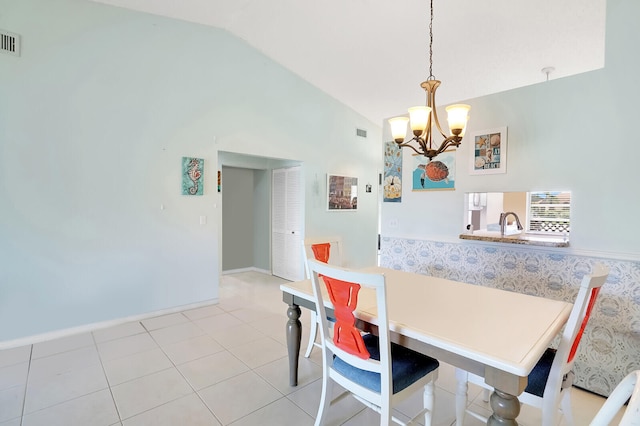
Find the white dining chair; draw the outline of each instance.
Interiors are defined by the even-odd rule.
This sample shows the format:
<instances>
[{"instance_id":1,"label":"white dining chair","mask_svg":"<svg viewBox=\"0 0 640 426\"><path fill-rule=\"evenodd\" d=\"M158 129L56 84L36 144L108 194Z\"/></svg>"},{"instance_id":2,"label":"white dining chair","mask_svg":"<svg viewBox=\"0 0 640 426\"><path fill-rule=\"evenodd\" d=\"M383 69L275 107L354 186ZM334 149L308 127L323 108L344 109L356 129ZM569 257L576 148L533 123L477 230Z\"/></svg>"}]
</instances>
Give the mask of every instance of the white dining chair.
<instances>
[{"instance_id":1,"label":"white dining chair","mask_svg":"<svg viewBox=\"0 0 640 426\"><path fill-rule=\"evenodd\" d=\"M571 409L570 390L573 383L574 374L572 370L577 349L601 287L605 282L609 272L608 268L597 264L592 273L583 277L576 299L568 320L563 330L557 350L552 348L547 349L528 377L528 383L526 389L518 398L521 403L542 409L542 426L555 426L558 422L560 409L563 414L567 425L573 426L573 417ZM494 389L485 383L483 378L461 369L456 369L456 376L458 387L456 393L456 426L463 426L465 413L484 421L488 421L485 417L469 408L467 402L468 383L472 383L489 390ZM488 399L485 392L485 403Z\"/></svg>"},{"instance_id":2,"label":"white dining chair","mask_svg":"<svg viewBox=\"0 0 640 426\"><path fill-rule=\"evenodd\" d=\"M628 400L627 406L618 425L619 426L636 426L640 425L640 370L635 370L627 375L616 387L605 402L591 422L589 426L606 426L610 424L614 418L624 406Z\"/></svg>"},{"instance_id":3,"label":"white dining chair","mask_svg":"<svg viewBox=\"0 0 640 426\"><path fill-rule=\"evenodd\" d=\"M327 263L331 265L343 266L342 253L342 242L340 237L328 237L326 238L307 238L303 240L303 257L305 264L305 271L307 279L311 278L307 263L307 259L313 259ZM311 354L314 346L321 346L317 341L318 321L315 311L311 311L309 341L304 355L307 359Z\"/></svg>"},{"instance_id":4,"label":"white dining chair","mask_svg":"<svg viewBox=\"0 0 640 426\"><path fill-rule=\"evenodd\" d=\"M403 425L415 423L419 419L423 419L426 426L430 426L435 400L435 385L439 364L437 360L391 342L387 312L385 275L352 271L309 259L308 263L311 274L317 315L320 320L320 332L323 361L322 393L315 424L317 426L325 424L331 404L350 394L362 403L380 413L380 424L387 426L392 421ZM419 390L423 392L423 409L406 424L392 414L392 408L400 402ZM366 299L368 308L376 310L377 335L369 334L357 328L354 313L357 309L359 295ZM335 323L328 321L325 302L330 301L334 311ZM334 383L338 384L346 390L332 401Z\"/></svg>"}]
</instances>

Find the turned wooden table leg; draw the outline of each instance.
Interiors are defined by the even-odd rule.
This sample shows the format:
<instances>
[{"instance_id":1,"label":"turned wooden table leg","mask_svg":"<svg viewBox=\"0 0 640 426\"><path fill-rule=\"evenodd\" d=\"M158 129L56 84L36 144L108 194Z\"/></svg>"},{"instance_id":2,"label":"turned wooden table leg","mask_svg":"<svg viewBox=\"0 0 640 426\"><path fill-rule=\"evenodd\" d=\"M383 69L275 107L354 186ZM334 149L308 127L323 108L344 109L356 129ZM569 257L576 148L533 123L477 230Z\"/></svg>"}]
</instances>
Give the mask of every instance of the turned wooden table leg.
<instances>
[{"instance_id":1,"label":"turned wooden table leg","mask_svg":"<svg viewBox=\"0 0 640 426\"><path fill-rule=\"evenodd\" d=\"M518 426L516 419L520 412L520 403L517 397L503 392L497 389L495 389L490 398L490 404L494 414L487 420L487 425L494 426Z\"/></svg>"},{"instance_id":2,"label":"turned wooden table leg","mask_svg":"<svg viewBox=\"0 0 640 426\"><path fill-rule=\"evenodd\" d=\"M301 314L301 310L298 305L290 304L287 310L287 314L288 320L286 326L286 334L289 362L289 366L290 386L297 386L298 378L298 364L301 341L301 323L299 319Z\"/></svg>"}]
</instances>

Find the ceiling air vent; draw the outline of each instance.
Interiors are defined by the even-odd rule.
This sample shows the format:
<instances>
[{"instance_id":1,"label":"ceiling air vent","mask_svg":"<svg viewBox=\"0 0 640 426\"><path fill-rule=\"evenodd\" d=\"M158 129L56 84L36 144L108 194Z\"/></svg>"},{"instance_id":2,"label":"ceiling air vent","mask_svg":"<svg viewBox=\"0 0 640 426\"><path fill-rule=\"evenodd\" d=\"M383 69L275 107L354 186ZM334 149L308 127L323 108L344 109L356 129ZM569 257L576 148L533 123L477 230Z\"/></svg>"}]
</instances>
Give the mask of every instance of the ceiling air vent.
<instances>
[{"instance_id":1,"label":"ceiling air vent","mask_svg":"<svg viewBox=\"0 0 640 426\"><path fill-rule=\"evenodd\" d=\"M356 135L361 137L366 138L367 136L367 131L362 129L358 129L357 127L356 131Z\"/></svg>"},{"instance_id":2,"label":"ceiling air vent","mask_svg":"<svg viewBox=\"0 0 640 426\"><path fill-rule=\"evenodd\" d=\"M16 34L0 29L0 52L10 54L16 56L20 56L20 35Z\"/></svg>"}]
</instances>

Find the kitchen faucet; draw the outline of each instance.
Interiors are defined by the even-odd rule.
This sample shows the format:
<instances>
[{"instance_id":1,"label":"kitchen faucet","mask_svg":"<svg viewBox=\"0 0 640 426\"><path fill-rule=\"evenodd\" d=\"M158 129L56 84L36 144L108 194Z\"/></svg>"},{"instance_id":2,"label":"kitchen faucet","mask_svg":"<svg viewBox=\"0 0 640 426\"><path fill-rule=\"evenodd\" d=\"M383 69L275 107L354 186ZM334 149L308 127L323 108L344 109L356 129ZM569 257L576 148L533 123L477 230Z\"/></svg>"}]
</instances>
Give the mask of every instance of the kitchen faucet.
<instances>
[{"instance_id":1,"label":"kitchen faucet","mask_svg":"<svg viewBox=\"0 0 640 426\"><path fill-rule=\"evenodd\" d=\"M500 214L500 216L499 220L501 236L504 236L507 223L506 222L507 216L512 215L513 215L516 221L518 231L519 230L523 230L523 228L519 219L519 218L515 212L504 212Z\"/></svg>"}]
</instances>

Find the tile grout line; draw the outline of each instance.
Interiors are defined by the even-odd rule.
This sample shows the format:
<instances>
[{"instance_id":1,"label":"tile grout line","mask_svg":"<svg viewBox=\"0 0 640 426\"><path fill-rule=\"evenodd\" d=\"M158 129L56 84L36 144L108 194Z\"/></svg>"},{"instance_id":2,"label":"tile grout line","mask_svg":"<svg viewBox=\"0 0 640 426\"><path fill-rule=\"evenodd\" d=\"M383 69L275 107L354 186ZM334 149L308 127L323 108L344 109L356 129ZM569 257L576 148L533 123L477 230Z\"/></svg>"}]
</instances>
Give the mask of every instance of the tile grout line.
<instances>
[{"instance_id":1,"label":"tile grout line","mask_svg":"<svg viewBox=\"0 0 640 426\"><path fill-rule=\"evenodd\" d=\"M288 397L288 394L285 394L268 381L269 380L253 368L249 367L251 371L263 380L270 386L276 390L277 392L281 394L281 397L261 407L257 408L251 412L242 417L233 421L236 422L251 415L252 414L269 406L283 399L288 401L300 410L311 419L314 420L315 418L314 416L308 413L301 407ZM254 326L249 322L247 322L229 312L230 314L239 319L245 324L261 333L261 334L279 344L282 343L273 337L263 332ZM310 385L312 383L309 383L303 387ZM289 356L286 355L282 358L286 358ZM256 367L258 368L264 365Z\"/></svg>"},{"instance_id":2,"label":"tile grout line","mask_svg":"<svg viewBox=\"0 0 640 426\"><path fill-rule=\"evenodd\" d=\"M185 315L190 322L195 326L202 330L206 335L215 341L228 353L248 368L248 371L240 373L234 376L228 378L218 383L221 383L225 381L246 373L250 371L262 380L266 382L273 389L280 394L280 397L273 401L250 412L232 422L236 422L274 403L283 399L287 399L297 406L294 402L288 399L287 396L269 382L269 381L253 368L237 357L230 349L219 342L212 336L207 333L207 331L201 328ZM220 423L221 425L225 425L213 412L202 398L198 391L193 387L189 381L183 374L167 354L169 359L188 384L191 386L195 393L202 402ZM240 320L243 324L255 329L256 330L266 337L279 343L276 340L254 327L249 323L231 313L233 311L224 311L227 313ZM216 385L217 383L215 383L202 389L205 389ZM164 349L159 345L165 355ZM240 309L234 309L235 311ZM309 414L305 412L305 414Z\"/></svg>"},{"instance_id":3,"label":"tile grout line","mask_svg":"<svg viewBox=\"0 0 640 426\"><path fill-rule=\"evenodd\" d=\"M21 412L20 421L20 426L22 426L25 414L26 401L28 385L29 381L29 377L31 370L31 366L33 354L33 345L34 344L30 345L29 357L26 380L25 381L25 386L23 394L22 408Z\"/></svg>"},{"instance_id":4,"label":"tile grout line","mask_svg":"<svg viewBox=\"0 0 640 426\"><path fill-rule=\"evenodd\" d=\"M168 355L164 351L160 344L155 340L148 328L144 325L142 321L137 321L144 330L144 332L134 334L134 335L147 333L146 334L151 338L161 351L167 358L173 367L171 367L152 373L147 374L143 376L128 380L115 386L117 386L144 377L160 372L168 370L172 368L179 371L178 372L182 377L182 375ZM135 414L125 419L123 419L113 394L112 387L103 364L102 365L103 369L110 393L117 411L119 420L122 425L123 420L127 420L154 409L179 399L183 397L176 398L159 405ZM114 359L124 358L128 356L136 355L138 353L116 358ZM100 359L102 364L102 359L99 352ZM185 378L190 387L193 389L190 384ZM162 327L159 329L169 327L171 326ZM129 337L128 335L123 337Z\"/></svg>"},{"instance_id":5,"label":"tile grout line","mask_svg":"<svg viewBox=\"0 0 640 426\"><path fill-rule=\"evenodd\" d=\"M25 395L23 399L23 407L22 414L20 418L20 425L24 424L24 417L27 415L31 415L37 413L41 411L50 409L57 406L76 400L85 396L94 394L102 391L106 389L100 389L62 401L56 403L48 406L42 407L30 413L25 413L26 401L26 384L25 387ZM61 352L41 357L35 360L44 359L50 356L54 356L75 350L80 349L91 347L91 345L87 345L79 348L66 350ZM27 380L28 381L31 370L32 357L33 349L33 345L30 345L32 348L30 353ZM98 354L102 369L105 375L105 379L107 383L107 387L110 391L109 383L107 379L106 374L103 367L101 358L96 345L96 351ZM114 404L117 413L117 407L114 400ZM120 418L119 413L118 414L118 418ZM94 341L95 346L95 338Z\"/></svg>"},{"instance_id":6,"label":"tile grout line","mask_svg":"<svg viewBox=\"0 0 640 426\"><path fill-rule=\"evenodd\" d=\"M287 399L285 395L278 389L274 386L264 377L260 374L253 368L247 364L239 358L225 346L218 342L224 349L227 352L236 359L247 367L248 369L262 380L264 381L277 392L281 395L278 399L267 404L252 411L237 419L233 420L232 424L256 412L282 399ZM235 309L232 311L224 311L243 322L241 323L255 329L266 337L272 338L265 334L240 318L230 313L240 309ZM199 398L207 407L211 411L205 401L203 400L198 391L195 391ZM246 373L247 372L243 372L219 382L220 383L230 379ZM207 333L206 330L203 330L207 336L211 338L215 341L217 340L212 336ZM220 424L224 426L224 423L217 418L219 420ZM203 389L216 385L217 384L213 384Z\"/></svg>"},{"instance_id":7,"label":"tile grout line","mask_svg":"<svg viewBox=\"0 0 640 426\"><path fill-rule=\"evenodd\" d=\"M165 351L163 347L159 344L150 332L148 332L152 340L157 344L159 348L162 352L167 358L173 367L184 380L193 391L197 397L216 420L221 426L223 423L215 414L202 398L198 392L191 383L184 375L182 372L171 358ZM206 331L193 322L189 317L180 312L187 320L189 322L199 329L203 331L207 335ZM181 398L180 397L162 404L163 405ZM154 407L144 412L158 408ZM147 328L142 324L141 324L146 330ZM211 338L215 341L212 336L208 336ZM225 347L225 351L227 350Z\"/></svg>"},{"instance_id":8,"label":"tile grout line","mask_svg":"<svg viewBox=\"0 0 640 426\"><path fill-rule=\"evenodd\" d=\"M115 400L110 382L104 366L104 362L101 354L98 348L98 344L95 338L95 336L92 331L91 333L100 362L101 367L106 380L108 390L114 405L120 424L122 424L122 417L120 413L120 410Z\"/></svg>"}]
</instances>

